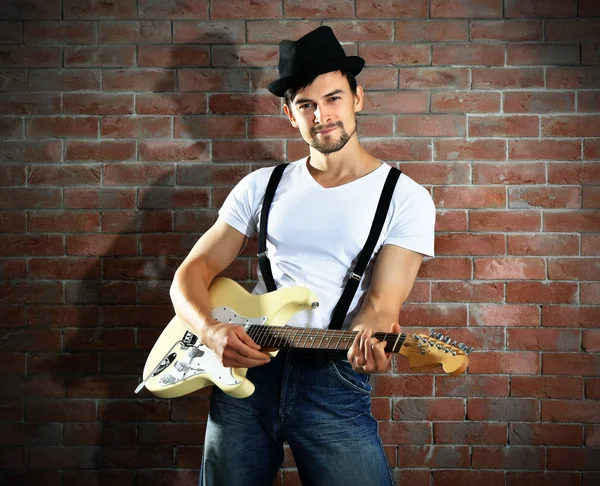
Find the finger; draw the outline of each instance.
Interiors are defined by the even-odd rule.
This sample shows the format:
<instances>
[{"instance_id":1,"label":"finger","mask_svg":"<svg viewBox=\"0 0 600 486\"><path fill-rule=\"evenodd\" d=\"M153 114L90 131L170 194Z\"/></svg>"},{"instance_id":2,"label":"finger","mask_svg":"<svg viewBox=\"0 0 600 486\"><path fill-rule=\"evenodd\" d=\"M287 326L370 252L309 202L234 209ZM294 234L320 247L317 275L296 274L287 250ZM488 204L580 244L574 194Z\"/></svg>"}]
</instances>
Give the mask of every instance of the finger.
<instances>
[{"instance_id":1,"label":"finger","mask_svg":"<svg viewBox=\"0 0 600 486\"><path fill-rule=\"evenodd\" d=\"M243 329L239 327L239 331L235 335L237 339L233 339L229 347L229 349L242 357L252 360L259 361L263 364L270 361L270 357L265 353L251 347L251 343L255 344L253 340L249 337Z\"/></svg>"},{"instance_id":2,"label":"finger","mask_svg":"<svg viewBox=\"0 0 600 486\"><path fill-rule=\"evenodd\" d=\"M256 350L260 350L261 346L256 343L247 333L242 327L237 327L236 329L236 333L237 335L244 344Z\"/></svg>"},{"instance_id":3,"label":"finger","mask_svg":"<svg viewBox=\"0 0 600 486\"><path fill-rule=\"evenodd\" d=\"M372 353L376 371L382 371L386 370L391 360L391 354L385 352L385 342L378 342L372 346Z\"/></svg>"},{"instance_id":4,"label":"finger","mask_svg":"<svg viewBox=\"0 0 600 486\"><path fill-rule=\"evenodd\" d=\"M353 347L353 360L354 358L353 364L355 368L362 367L366 362L364 355L364 348L363 337L365 330L360 330L357 335Z\"/></svg>"},{"instance_id":5,"label":"finger","mask_svg":"<svg viewBox=\"0 0 600 486\"><path fill-rule=\"evenodd\" d=\"M373 332L371 328L367 328L363 330L363 334L361 337L361 354L365 359L366 361L368 358L368 354L370 350L368 348L371 346L367 343L371 337Z\"/></svg>"}]
</instances>

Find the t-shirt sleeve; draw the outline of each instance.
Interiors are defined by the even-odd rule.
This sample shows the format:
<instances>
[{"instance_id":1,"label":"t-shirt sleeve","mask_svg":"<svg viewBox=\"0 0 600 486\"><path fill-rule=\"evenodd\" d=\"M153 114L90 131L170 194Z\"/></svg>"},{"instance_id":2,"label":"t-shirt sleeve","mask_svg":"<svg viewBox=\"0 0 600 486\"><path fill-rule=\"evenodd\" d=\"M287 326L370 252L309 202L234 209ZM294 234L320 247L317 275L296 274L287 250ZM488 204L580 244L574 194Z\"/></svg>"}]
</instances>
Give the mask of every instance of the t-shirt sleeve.
<instances>
[{"instance_id":1,"label":"t-shirt sleeve","mask_svg":"<svg viewBox=\"0 0 600 486\"><path fill-rule=\"evenodd\" d=\"M383 244L391 244L405 248L422 254L430 257L434 257L434 235L436 211L433 201L429 193L423 189L414 194L403 202L394 216L390 230Z\"/></svg>"},{"instance_id":2,"label":"t-shirt sleeve","mask_svg":"<svg viewBox=\"0 0 600 486\"><path fill-rule=\"evenodd\" d=\"M257 213L255 197L256 189L257 170L244 177L233 189L229 194L219 211L219 217L228 224L248 237L253 237L257 229Z\"/></svg>"}]
</instances>

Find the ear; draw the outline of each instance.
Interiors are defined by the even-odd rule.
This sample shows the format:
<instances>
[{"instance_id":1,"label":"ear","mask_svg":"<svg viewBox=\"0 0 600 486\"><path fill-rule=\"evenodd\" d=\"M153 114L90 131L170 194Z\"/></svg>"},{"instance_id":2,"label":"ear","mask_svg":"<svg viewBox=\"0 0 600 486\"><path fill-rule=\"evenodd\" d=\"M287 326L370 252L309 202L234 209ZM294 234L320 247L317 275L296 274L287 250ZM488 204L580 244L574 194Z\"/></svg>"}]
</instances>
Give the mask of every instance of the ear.
<instances>
[{"instance_id":1,"label":"ear","mask_svg":"<svg viewBox=\"0 0 600 486\"><path fill-rule=\"evenodd\" d=\"M294 128L298 127L296 120L291 110L285 102L283 107L284 111L284 112L287 116L291 124Z\"/></svg>"},{"instance_id":2,"label":"ear","mask_svg":"<svg viewBox=\"0 0 600 486\"><path fill-rule=\"evenodd\" d=\"M354 104L354 109L355 113L356 113L360 112L363 108L364 104L364 91L362 87L363 86L357 86L356 93L354 96L355 101Z\"/></svg>"}]
</instances>

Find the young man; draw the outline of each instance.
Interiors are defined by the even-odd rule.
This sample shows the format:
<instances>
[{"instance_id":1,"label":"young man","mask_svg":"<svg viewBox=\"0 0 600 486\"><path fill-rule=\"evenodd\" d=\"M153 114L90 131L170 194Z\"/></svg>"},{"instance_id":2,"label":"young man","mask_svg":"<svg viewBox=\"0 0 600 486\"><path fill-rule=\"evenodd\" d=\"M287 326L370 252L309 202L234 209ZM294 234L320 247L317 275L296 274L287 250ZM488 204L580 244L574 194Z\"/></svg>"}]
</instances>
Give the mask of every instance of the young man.
<instances>
[{"instance_id":1,"label":"young man","mask_svg":"<svg viewBox=\"0 0 600 486\"><path fill-rule=\"evenodd\" d=\"M216 224L202 236L175 275L171 293L176 312L203 343L216 352L226 367L249 368L247 375L257 389L248 399L235 399L213 387L200 482L207 486L270 486L282 462L284 440L290 445L303 485L352 486L377 486L394 484L371 412L369 374L388 370L391 357L384 351L385 343L371 336L376 331L399 332L398 314L413 285L424 255L433 256L435 209L428 191L403 174L399 177L378 243L344 321L344 328L359 332L345 359L313 359L307 352L281 351L272 359L238 326L213 321L207 290L212 280L238 256L248 238L256 233L266 186L274 168L264 168L247 175L233 190L221 209ZM358 142L356 114L363 108L364 92L354 79L365 63L357 56L347 56L330 28L322 26L295 42L286 40L280 44L279 79L268 87L273 94L285 98L284 112L309 146L310 155L286 167L272 202L267 231L267 250L276 287L299 285L312 289L319 298L320 306L316 310L297 313L288 325L327 329L334 308L369 233L382 188L390 167L369 154ZM262 274L253 293L267 292Z\"/></svg>"}]
</instances>

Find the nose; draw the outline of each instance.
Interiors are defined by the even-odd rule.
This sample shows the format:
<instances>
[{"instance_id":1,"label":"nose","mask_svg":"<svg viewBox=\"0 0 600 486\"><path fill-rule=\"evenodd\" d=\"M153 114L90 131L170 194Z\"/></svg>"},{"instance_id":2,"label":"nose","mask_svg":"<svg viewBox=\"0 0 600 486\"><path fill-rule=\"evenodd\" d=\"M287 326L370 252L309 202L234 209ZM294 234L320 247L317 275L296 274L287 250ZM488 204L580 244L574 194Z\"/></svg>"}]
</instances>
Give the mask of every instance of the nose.
<instances>
[{"instance_id":1,"label":"nose","mask_svg":"<svg viewBox=\"0 0 600 486\"><path fill-rule=\"evenodd\" d=\"M327 124L329 120L330 122L331 117L330 113L326 110L325 106L318 104L317 105L314 112L315 122L317 124Z\"/></svg>"}]
</instances>

